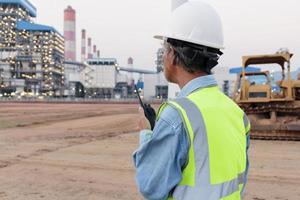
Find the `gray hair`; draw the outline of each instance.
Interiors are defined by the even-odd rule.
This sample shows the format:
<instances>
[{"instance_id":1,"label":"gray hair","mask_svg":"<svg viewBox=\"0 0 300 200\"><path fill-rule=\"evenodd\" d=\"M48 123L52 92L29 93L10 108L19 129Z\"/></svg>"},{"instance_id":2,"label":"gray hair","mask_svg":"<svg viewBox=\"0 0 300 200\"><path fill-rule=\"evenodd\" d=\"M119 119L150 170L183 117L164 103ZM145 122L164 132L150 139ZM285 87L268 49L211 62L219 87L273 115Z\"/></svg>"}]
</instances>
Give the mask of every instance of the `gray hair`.
<instances>
[{"instance_id":1,"label":"gray hair","mask_svg":"<svg viewBox=\"0 0 300 200\"><path fill-rule=\"evenodd\" d=\"M165 48L167 52L168 50L167 54L172 48L174 51L174 58L173 63L182 66L185 70L191 73L202 71L208 74L211 74L211 69L214 67L218 64L218 60L220 56L222 53L219 49L215 49L203 46L185 42L173 39L168 39L165 43Z\"/></svg>"}]
</instances>

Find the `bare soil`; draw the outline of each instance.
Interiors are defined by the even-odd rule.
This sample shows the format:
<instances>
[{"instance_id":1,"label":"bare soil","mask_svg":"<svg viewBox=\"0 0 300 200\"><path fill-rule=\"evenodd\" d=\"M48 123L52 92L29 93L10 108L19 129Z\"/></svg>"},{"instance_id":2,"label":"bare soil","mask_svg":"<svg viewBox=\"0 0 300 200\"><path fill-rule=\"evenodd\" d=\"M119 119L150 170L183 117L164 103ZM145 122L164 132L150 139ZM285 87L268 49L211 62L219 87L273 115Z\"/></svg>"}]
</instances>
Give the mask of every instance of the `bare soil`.
<instances>
[{"instance_id":1,"label":"bare soil","mask_svg":"<svg viewBox=\"0 0 300 200\"><path fill-rule=\"evenodd\" d=\"M38 199L49 200L133 200L142 199L136 188L134 176L134 169L131 156L133 151L138 147L137 119L137 105L115 104L34 104L0 103L0 200L34 200ZM265 200L269 199L284 200L300 200L300 142L272 141L252 141L250 152L251 167L249 180L244 200Z\"/></svg>"}]
</instances>

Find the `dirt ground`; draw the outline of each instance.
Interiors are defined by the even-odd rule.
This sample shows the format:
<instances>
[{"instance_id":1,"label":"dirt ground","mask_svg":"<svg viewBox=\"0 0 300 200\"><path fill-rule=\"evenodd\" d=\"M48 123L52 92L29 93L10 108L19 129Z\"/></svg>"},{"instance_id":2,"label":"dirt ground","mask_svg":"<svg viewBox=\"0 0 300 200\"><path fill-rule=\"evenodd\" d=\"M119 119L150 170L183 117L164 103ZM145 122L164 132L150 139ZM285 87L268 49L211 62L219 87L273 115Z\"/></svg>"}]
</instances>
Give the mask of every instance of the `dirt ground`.
<instances>
[{"instance_id":1,"label":"dirt ground","mask_svg":"<svg viewBox=\"0 0 300 200\"><path fill-rule=\"evenodd\" d=\"M134 171L131 154L138 146L138 135L136 127L137 105L82 104L32 104L0 103L0 200L34 200L38 199L49 200L133 200L142 199L135 186ZM249 179L244 200L266 200L270 199L281 200L300 200L300 142L272 141L252 141L250 153L251 166Z\"/></svg>"}]
</instances>

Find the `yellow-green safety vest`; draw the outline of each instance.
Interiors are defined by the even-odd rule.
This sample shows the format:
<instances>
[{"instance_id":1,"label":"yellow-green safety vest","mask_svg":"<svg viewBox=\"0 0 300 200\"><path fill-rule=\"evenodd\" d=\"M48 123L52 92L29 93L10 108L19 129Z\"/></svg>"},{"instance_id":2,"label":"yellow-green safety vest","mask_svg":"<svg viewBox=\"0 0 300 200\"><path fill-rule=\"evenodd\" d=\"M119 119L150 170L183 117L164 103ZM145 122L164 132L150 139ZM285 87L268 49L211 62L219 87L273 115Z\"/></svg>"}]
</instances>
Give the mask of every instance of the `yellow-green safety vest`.
<instances>
[{"instance_id":1,"label":"yellow-green safety vest","mask_svg":"<svg viewBox=\"0 0 300 200\"><path fill-rule=\"evenodd\" d=\"M229 98L221 92L217 86L197 90L184 98L179 98L168 101L161 106L159 110L157 120L164 109L168 105L173 107L179 112L189 139L189 145L188 160L182 172L183 177L180 183L174 189L169 199L182 200L241 200L241 191L243 187L246 167L246 136L250 129L250 124L247 117L241 109Z\"/></svg>"}]
</instances>

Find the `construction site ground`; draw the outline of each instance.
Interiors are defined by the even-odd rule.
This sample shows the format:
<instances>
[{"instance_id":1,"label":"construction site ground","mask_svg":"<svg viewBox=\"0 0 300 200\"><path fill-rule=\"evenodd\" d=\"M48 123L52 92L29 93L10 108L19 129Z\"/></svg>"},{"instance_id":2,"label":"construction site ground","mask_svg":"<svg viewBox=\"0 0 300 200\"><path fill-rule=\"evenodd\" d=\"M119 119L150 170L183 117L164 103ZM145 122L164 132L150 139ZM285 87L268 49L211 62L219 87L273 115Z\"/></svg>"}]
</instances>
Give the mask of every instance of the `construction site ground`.
<instances>
[{"instance_id":1,"label":"construction site ground","mask_svg":"<svg viewBox=\"0 0 300 200\"><path fill-rule=\"evenodd\" d=\"M142 199L137 190L134 177L135 173L131 155L138 146L137 120L137 105L133 104L53 104L31 103L0 103L0 200L34 200L38 199L49 200L133 200ZM250 156L251 168L245 196L245 200L300 200L300 142L278 141L260 141L256 140L251 142Z\"/></svg>"}]
</instances>

